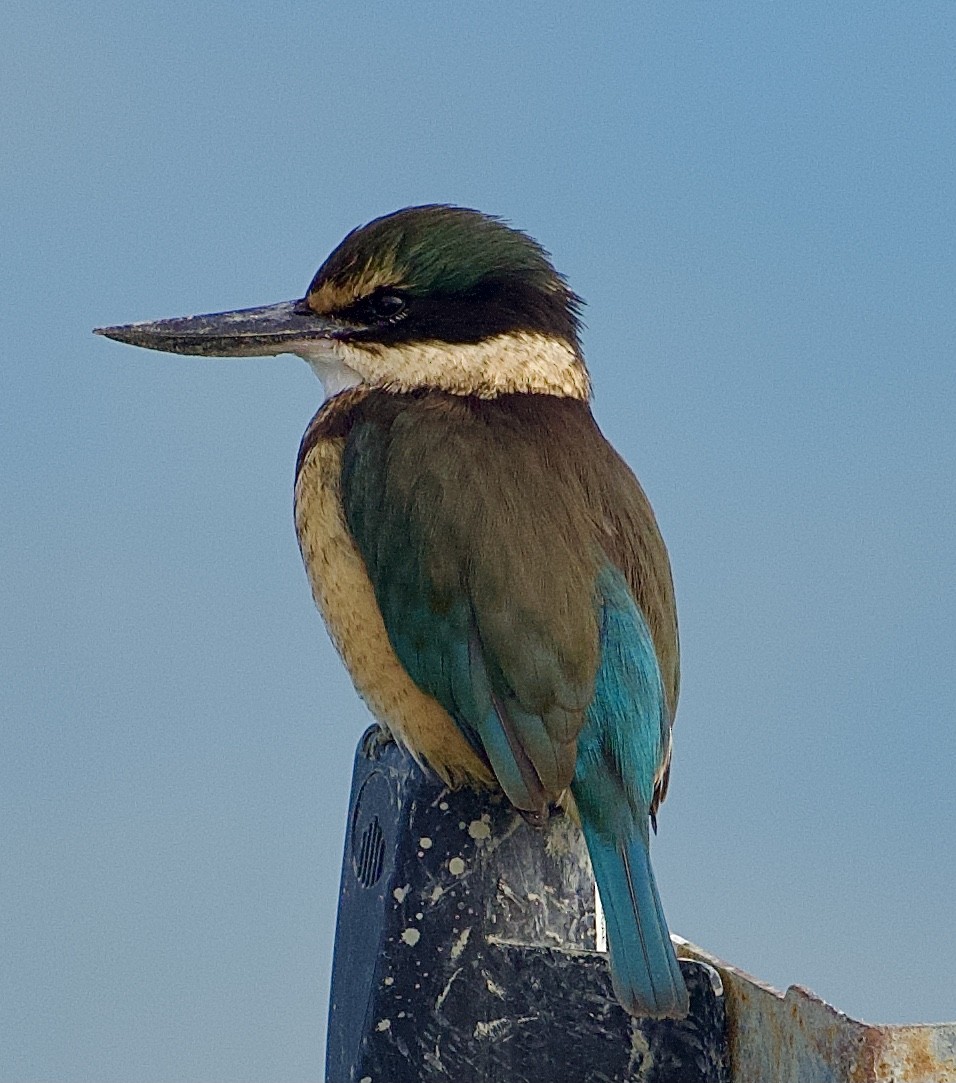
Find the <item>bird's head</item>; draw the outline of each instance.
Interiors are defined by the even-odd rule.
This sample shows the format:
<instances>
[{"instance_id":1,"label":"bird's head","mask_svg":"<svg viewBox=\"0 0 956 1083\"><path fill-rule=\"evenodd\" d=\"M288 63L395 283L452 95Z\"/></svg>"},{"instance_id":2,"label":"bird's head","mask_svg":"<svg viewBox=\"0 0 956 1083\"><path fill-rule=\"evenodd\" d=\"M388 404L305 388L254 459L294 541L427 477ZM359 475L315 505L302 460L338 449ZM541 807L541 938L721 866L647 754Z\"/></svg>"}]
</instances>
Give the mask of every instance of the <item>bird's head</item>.
<instances>
[{"instance_id":1,"label":"bird's head","mask_svg":"<svg viewBox=\"0 0 956 1083\"><path fill-rule=\"evenodd\" d=\"M406 208L352 231L326 259L302 299L258 308L98 329L98 333L123 342L174 353L225 356L299 354L315 369L329 394L360 384L402 392L426 388L487 397L510 392L536 392L587 398L590 386L578 339L580 301L552 265L545 250L529 236L477 211L442 204Z\"/></svg>"}]
</instances>

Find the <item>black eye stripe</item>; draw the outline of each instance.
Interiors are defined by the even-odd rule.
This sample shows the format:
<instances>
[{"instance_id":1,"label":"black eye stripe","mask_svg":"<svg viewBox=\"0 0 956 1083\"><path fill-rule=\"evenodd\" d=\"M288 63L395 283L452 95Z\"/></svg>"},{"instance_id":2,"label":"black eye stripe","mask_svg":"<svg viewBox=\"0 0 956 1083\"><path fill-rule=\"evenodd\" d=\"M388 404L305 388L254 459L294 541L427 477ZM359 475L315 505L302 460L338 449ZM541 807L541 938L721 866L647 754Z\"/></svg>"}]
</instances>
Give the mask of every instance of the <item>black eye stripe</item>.
<instances>
[{"instance_id":1,"label":"black eye stripe","mask_svg":"<svg viewBox=\"0 0 956 1083\"><path fill-rule=\"evenodd\" d=\"M357 300L341 313L342 317L357 322L371 325L395 319L405 311L408 302L405 296L397 290L380 287L367 296Z\"/></svg>"},{"instance_id":2,"label":"black eye stripe","mask_svg":"<svg viewBox=\"0 0 956 1083\"><path fill-rule=\"evenodd\" d=\"M578 343L578 300L569 290L545 292L522 280L503 276L497 279L487 279L469 290L418 292L413 294L399 287L383 286L334 313L334 317L346 325L340 337L383 345L408 342L433 341L452 343L479 342L496 335L515 332L539 333L563 339L576 347Z\"/></svg>"}]
</instances>

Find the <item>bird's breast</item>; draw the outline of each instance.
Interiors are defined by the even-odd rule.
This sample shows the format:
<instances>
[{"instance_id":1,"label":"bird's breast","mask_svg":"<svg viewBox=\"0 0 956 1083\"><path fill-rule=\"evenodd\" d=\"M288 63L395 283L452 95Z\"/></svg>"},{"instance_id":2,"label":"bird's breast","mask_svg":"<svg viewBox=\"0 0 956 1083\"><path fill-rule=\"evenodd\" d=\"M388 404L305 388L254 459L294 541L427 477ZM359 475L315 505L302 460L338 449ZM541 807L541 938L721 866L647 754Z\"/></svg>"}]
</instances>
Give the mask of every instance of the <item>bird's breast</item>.
<instances>
[{"instance_id":1,"label":"bird's breast","mask_svg":"<svg viewBox=\"0 0 956 1083\"><path fill-rule=\"evenodd\" d=\"M299 544L317 606L357 689L377 719L418 759L432 768L447 784L493 785L492 775L440 704L416 686L398 659L391 644L364 563L349 532L343 514L341 494L341 472L344 438L321 434L321 427L313 423L304 441L295 484L295 520Z\"/></svg>"}]
</instances>

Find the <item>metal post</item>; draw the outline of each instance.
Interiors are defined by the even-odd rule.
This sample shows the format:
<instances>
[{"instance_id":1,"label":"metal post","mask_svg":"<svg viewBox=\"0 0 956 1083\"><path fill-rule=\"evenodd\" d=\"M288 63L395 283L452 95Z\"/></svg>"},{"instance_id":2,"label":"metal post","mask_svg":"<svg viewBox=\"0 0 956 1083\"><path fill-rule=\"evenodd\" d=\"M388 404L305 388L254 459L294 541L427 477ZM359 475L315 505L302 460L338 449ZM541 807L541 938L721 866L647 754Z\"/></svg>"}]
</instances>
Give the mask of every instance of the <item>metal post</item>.
<instances>
[{"instance_id":1,"label":"metal post","mask_svg":"<svg viewBox=\"0 0 956 1083\"><path fill-rule=\"evenodd\" d=\"M730 1071L721 980L709 962L681 961L691 997L691 1014L683 1021L636 1020L620 1009L611 992L605 955L596 950L595 893L589 860L579 831L566 816L557 813L543 829L530 828L501 797L467 791L449 792L393 744L380 744L369 730L356 755L341 885L328 1034L327 1083L418 1083L451 1079L457 1083L727 1083Z\"/></svg>"}]
</instances>

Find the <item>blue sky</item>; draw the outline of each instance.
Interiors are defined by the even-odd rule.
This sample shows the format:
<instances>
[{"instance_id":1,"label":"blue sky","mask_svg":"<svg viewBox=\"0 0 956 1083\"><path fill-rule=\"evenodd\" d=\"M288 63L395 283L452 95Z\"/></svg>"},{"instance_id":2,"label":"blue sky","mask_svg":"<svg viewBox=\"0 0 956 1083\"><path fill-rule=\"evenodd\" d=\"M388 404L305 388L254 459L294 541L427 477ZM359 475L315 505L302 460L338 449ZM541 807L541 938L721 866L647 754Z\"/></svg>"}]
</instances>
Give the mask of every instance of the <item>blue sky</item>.
<instances>
[{"instance_id":1,"label":"blue sky","mask_svg":"<svg viewBox=\"0 0 956 1083\"><path fill-rule=\"evenodd\" d=\"M956 1020L956 587L955 146L956 12L951 4L712 3L570 4L311 3L137 4L17 4L7 13L0 79L0 310L4 339L0 378L0 1081L297 1080L320 1078L336 895L353 747L368 720L314 612L293 532L290 488L298 440L321 397L316 379L297 359L205 360L138 352L91 336L92 326L271 302L300 295L325 254L352 226L409 203L448 200L500 214L542 240L588 305L586 342L600 424L638 473L654 503L674 560L685 668L671 792L654 857L672 929L779 986L802 982L853 1015L877 1022Z\"/></svg>"}]
</instances>

